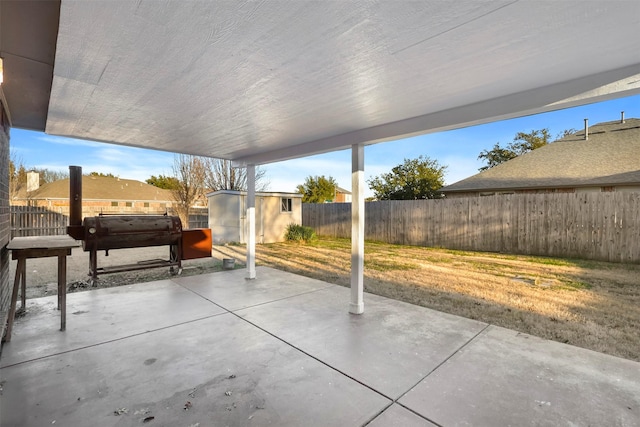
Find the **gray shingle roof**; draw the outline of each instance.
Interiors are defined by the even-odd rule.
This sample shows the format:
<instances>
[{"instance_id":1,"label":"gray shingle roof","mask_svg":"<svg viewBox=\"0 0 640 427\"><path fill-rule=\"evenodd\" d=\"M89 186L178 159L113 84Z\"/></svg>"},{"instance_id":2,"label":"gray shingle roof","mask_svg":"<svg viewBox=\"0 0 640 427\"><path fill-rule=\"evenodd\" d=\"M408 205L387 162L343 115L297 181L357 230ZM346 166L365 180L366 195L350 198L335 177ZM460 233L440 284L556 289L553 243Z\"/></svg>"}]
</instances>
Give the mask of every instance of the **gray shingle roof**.
<instances>
[{"instance_id":1,"label":"gray shingle roof","mask_svg":"<svg viewBox=\"0 0 640 427\"><path fill-rule=\"evenodd\" d=\"M109 177L82 176L82 193L83 199L109 200L112 201L172 201L173 199L171 192L139 181ZM65 198L69 198L69 179L64 179L45 184L38 189L29 193L29 198L34 199L44 199L49 198L54 199ZM25 197L23 192L19 197Z\"/></svg>"},{"instance_id":2,"label":"gray shingle roof","mask_svg":"<svg viewBox=\"0 0 640 427\"><path fill-rule=\"evenodd\" d=\"M588 141L584 139L584 129L545 146L475 175L442 188L443 192L461 192L572 187L627 185L640 184L640 119L627 119L624 124L619 121L600 123L589 127Z\"/></svg>"}]
</instances>

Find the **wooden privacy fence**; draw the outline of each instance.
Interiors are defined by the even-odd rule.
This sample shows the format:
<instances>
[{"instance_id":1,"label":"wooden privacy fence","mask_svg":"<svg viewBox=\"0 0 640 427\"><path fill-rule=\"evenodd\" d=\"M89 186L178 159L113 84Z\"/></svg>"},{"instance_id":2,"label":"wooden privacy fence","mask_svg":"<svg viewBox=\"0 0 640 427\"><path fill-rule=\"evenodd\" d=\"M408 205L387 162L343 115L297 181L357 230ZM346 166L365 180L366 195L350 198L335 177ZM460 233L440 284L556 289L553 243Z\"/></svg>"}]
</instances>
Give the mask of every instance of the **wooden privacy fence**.
<instances>
[{"instance_id":1,"label":"wooden privacy fence","mask_svg":"<svg viewBox=\"0 0 640 427\"><path fill-rule=\"evenodd\" d=\"M365 204L365 239L389 243L466 250L589 259L618 262L640 262L640 193L611 192L603 193L522 194L431 200L370 202ZM351 205L347 203L333 204L303 204L303 225L313 227L319 235L335 237L351 237Z\"/></svg>"},{"instance_id":2,"label":"wooden privacy fence","mask_svg":"<svg viewBox=\"0 0 640 427\"><path fill-rule=\"evenodd\" d=\"M32 236L61 235L66 234L66 228L68 224L68 215L52 211L44 207L26 206L10 206L10 220L11 238L15 237ZM208 228L208 209L194 209L194 211L189 217L189 228Z\"/></svg>"},{"instance_id":3,"label":"wooden privacy fence","mask_svg":"<svg viewBox=\"0 0 640 427\"><path fill-rule=\"evenodd\" d=\"M66 234L66 228L68 224L68 216L57 212L52 211L44 207L26 206L10 206L10 219L11 237L54 235L61 235Z\"/></svg>"}]
</instances>

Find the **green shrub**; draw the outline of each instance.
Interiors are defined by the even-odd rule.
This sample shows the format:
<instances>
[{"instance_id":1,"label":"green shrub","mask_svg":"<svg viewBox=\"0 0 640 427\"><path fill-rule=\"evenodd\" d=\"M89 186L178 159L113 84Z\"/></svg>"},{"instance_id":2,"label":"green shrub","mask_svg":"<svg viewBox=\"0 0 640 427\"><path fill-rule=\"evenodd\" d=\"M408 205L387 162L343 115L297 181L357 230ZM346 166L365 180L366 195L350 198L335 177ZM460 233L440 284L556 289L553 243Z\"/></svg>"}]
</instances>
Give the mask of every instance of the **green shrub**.
<instances>
[{"instance_id":1,"label":"green shrub","mask_svg":"<svg viewBox=\"0 0 640 427\"><path fill-rule=\"evenodd\" d=\"M292 223L287 226L285 234L285 239L288 241L308 241L315 240L317 237L314 230L310 227Z\"/></svg>"}]
</instances>

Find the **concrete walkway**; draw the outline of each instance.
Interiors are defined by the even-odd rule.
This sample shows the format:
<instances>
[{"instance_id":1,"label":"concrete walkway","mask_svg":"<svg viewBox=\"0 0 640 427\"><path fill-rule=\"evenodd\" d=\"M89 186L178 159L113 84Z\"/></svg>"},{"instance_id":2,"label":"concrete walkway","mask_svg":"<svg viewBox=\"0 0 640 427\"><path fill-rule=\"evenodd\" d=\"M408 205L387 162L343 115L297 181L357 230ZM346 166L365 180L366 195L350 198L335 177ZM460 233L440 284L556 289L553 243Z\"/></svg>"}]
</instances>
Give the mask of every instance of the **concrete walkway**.
<instances>
[{"instance_id":1,"label":"concrete walkway","mask_svg":"<svg viewBox=\"0 0 640 427\"><path fill-rule=\"evenodd\" d=\"M348 289L323 282L267 268L258 268L258 279L248 282L240 270L201 275L68 295L67 332L60 332L55 296L30 300L26 317L16 320L12 342L4 345L0 361L0 424L4 426L200 426L465 426L565 426L640 426L640 364L369 294L365 296L365 315L348 315Z\"/></svg>"}]
</instances>

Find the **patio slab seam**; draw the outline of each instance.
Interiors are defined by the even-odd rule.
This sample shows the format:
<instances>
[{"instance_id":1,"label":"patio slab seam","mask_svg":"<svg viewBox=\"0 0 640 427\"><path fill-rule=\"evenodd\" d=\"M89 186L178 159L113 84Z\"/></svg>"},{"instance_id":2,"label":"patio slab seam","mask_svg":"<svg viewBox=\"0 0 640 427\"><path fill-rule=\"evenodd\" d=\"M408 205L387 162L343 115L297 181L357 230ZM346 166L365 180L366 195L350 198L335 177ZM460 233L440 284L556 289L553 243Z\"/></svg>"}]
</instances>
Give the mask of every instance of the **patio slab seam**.
<instances>
[{"instance_id":1,"label":"patio slab seam","mask_svg":"<svg viewBox=\"0 0 640 427\"><path fill-rule=\"evenodd\" d=\"M317 292L339 285L329 284L325 287L302 292L271 300L250 305L243 307L231 309L224 306L188 287L170 279L174 283L189 291L193 293L197 296L205 300L230 313L234 313L238 311L244 310L257 307L285 300L292 298Z\"/></svg>"},{"instance_id":2,"label":"patio slab seam","mask_svg":"<svg viewBox=\"0 0 640 427\"><path fill-rule=\"evenodd\" d=\"M393 401L403 406L405 406L397 402L399 400L406 395L409 391L417 386L431 375L450 360L454 357L462 350L473 342L489 328L493 325L487 323L486 326L458 348L453 352L446 358L436 366L423 377L419 380L404 393Z\"/></svg>"},{"instance_id":3,"label":"patio slab seam","mask_svg":"<svg viewBox=\"0 0 640 427\"><path fill-rule=\"evenodd\" d=\"M409 393L413 389L416 387L446 363L463 349L468 346L487 330L492 324L486 324L486 326L466 342L453 352L449 356L436 366L407 390L395 399L391 399L392 402L364 425L363 427L368 425L390 408L394 403L411 412L415 415L439 427L444 427L435 421L428 418L407 406L404 405L398 401Z\"/></svg>"},{"instance_id":4,"label":"patio slab seam","mask_svg":"<svg viewBox=\"0 0 640 427\"><path fill-rule=\"evenodd\" d=\"M389 399L389 403L370 419L361 426L366 427L395 404L409 411L415 415L439 427L443 427L442 425L430 419L399 402L399 400L436 371L448 361L473 342L489 328L493 325L487 324L471 338L460 346L445 359L395 399L391 397L362 381L330 364L297 346L262 327L241 316L234 311L229 311L229 313L244 321L250 325L282 342L294 349L311 358L349 379L363 386L385 398ZM321 290L319 289L300 294L300 295L309 294ZM288 297L272 301L271 302L287 299L292 297ZM258 306L269 304L268 302L255 305ZM235 310L242 311L251 307Z\"/></svg>"},{"instance_id":5,"label":"patio slab seam","mask_svg":"<svg viewBox=\"0 0 640 427\"><path fill-rule=\"evenodd\" d=\"M224 312L202 317L154 329L152 329L137 333L93 344L53 353L38 357L26 360L4 366L0 366L0 371L4 369L13 367L61 355L71 353L77 351L109 344L134 337L140 336L146 334L164 330L191 323L227 314L233 314L228 311Z\"/></svg>"},{"instance_id":6,"label":"patio slab seam","mask_svg":"<svg viewBox=\"0 0 640 427\"><path fill-rule=\"evenodd\" d=\"M306 351L273 333L250 321L232 311L228 312L234 316L261 331L285 344L336 372L372 391L389 400L391 406L393 403L393 399L378 390L346 373ZM379 415L379 413L366 423L364 425L369 423Z\"/></svg>"}]
</instances>

